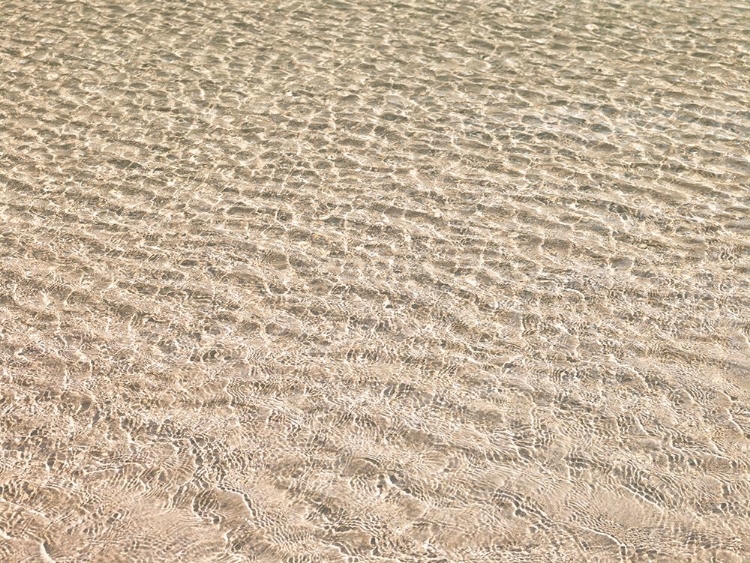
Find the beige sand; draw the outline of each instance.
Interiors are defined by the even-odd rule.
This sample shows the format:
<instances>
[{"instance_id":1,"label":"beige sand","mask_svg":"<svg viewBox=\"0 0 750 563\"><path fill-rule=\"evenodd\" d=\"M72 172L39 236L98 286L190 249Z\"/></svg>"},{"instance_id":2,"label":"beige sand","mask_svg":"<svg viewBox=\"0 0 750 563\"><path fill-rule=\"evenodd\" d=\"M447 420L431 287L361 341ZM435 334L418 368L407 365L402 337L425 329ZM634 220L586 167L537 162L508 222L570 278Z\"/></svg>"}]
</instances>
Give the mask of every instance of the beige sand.
<instances>
[{"instance_id":1,"label":"beige sand","mask_svg":"<svg viewBox=\"0 0 750 563\"><path fill-rule=\"evenodd\" d=\"M363 1L2 0L0 15L0 562L166 562L750 562L750 94L750 15L739 1L609 2Z\"/></svg>"}]
</instances>

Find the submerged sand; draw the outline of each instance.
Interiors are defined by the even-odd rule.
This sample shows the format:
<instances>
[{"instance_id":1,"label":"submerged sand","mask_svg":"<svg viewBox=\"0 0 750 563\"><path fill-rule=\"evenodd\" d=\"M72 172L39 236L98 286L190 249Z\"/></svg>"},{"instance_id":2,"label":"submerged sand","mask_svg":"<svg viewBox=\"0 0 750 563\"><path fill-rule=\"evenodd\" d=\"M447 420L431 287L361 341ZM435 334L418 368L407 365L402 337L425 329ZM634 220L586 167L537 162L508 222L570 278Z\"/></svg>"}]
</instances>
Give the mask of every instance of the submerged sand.
<instances>
[{"instance_id":1,"label":"submerged sand","mask_svg":"<svg viewBox=\"0 0 750 563\"><path fill-rule=\"evenodd\" d=\"M750 14L742 2L376 1L2 1L0 12L0 562L98 562L750 562Z\"/></svg>"}]
</instances>

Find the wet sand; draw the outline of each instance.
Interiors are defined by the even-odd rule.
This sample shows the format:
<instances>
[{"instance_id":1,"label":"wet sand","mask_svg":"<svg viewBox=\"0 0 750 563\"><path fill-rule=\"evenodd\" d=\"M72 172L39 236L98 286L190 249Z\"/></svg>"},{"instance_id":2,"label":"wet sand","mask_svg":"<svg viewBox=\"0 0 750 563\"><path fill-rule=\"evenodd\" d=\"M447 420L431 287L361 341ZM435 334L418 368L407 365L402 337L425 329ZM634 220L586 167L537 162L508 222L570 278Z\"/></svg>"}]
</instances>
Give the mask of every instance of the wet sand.
<instances>
[{"instance_id":1,"label":"wet sand","mask_svg":"<svg viewBox=\"0 0 750 563\"><path fill-rule=\"evenodd\" d=\"M0 9L0 562L78 563L181 562L747 562L750 557L750 16L742 2L659 2L311 1L5 1Z\"/></svg>"}]
</instances>

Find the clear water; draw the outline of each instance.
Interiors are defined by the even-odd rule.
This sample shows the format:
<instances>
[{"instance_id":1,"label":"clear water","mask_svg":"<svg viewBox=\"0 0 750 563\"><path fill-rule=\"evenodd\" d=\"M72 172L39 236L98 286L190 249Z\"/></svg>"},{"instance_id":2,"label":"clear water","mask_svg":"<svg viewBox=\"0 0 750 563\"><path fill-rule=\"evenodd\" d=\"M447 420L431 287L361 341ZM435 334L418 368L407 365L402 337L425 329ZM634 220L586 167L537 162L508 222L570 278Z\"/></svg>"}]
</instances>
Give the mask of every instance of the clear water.
<instances>
[{"instance_id":1,"label":"clear water","mask_svg":"<svg viewBox=\"0 0 750 563\"><path fill-rule=\"evenodd\" d=\"M4 562L545 562L750 562L750 13L745 2L360 1L2 1L0 7L0 558Z\"/></svg>"}]
</instances>

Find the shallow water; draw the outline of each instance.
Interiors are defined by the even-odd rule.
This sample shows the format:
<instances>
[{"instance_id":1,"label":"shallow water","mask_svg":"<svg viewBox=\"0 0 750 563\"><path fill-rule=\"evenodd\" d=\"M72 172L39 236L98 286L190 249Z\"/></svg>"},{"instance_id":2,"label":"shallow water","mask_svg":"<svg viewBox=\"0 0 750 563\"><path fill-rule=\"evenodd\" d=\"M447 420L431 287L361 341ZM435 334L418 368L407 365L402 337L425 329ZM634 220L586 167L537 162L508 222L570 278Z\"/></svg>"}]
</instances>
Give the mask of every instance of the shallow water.
<instances>
[{"instance_id":1,"label":"shallow water","mask_svg":"<svg viewBox=\"0 0 750 563\"><path fill-rule=\"evenodd\" d=\"M526 2L150 1L4 1L0 6L0 558L4 562L471 562L750 561L750 14L741 2Z\"/></svg>"}]
</instances>

